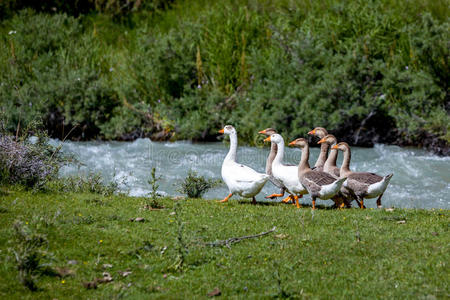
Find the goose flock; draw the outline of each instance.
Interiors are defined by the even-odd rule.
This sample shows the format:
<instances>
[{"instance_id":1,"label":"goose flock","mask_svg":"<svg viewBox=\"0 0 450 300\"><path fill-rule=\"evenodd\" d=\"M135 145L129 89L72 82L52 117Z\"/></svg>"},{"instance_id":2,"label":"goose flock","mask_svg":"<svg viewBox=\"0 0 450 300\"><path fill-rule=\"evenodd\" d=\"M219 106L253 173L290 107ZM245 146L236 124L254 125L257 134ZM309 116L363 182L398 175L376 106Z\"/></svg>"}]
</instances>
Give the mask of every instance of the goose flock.
<instances>
[{"instance_id":1,"label":"goose flock","mask_svg":"<svg viewBox=\"0 0 450 300\"><path fill-rule=\"evenodd\" d=\"M329 133L323 127L317 127L307 133L320 139L317 143L321 145L319 157L312 169L309 164L309 145L307 139L299 138L289 143L289 146L299 147L301 151L301 158L298 166L285 164L283 162L285 144L281 135L272 127L258 132L268 137L263 141L271 142L271 148L266 163L265 173L260 173L236 161L236 157L238 141L236 129L231 125L227 125L218 132L230 136L230 149L223 162L221 171L223 180L229 188L229 193L221 202L226 202L234 195L252 199L252 203L256 203L255 197L261 190L268 180L280 189L279 193L274 193L264 198L273 199L289 194L281 201L285 203L291 202L300 208L299 199L308 193L312 200L312 209L315 209L316 199L326 200L331 199L337 208L350 207L355 200L361 209L365 208L364 199L377 198L377 207L381 208L381 199L393 175L380 176L374 173L364 172L354 172L350 170L351 151L348 143L337 141L336 137ZM343 163L339 169L336 164L339 149L343 154Z\"/></svg>"}]
</instances>

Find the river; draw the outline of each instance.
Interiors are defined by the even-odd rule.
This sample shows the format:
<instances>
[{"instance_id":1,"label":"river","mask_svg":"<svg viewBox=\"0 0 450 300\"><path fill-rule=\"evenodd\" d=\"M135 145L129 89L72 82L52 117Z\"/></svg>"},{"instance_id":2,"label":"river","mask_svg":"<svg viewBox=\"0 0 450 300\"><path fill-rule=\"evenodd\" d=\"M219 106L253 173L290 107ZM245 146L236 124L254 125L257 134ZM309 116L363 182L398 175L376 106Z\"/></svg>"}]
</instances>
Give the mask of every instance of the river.
<instances>
[{"instance_id":1,"label":"river","mask_svg":"<svg viewBox=\"0 0 450 300\"><path fill-rule=\"evenodd\" d=\"M150 177L151 168L156 166L157 174L163 176L159 182L159 192L170 196L181 195L177 190L177 186L190 169L208 178L221 179L221 164L228 150L228 143L153 142L148 139L139 139L132 142L76 142L66 141L61 148L64 153L73 154L81 164L64 166L60 171L60 176L65 176L91 172L101 173L105 181L113 180L119 183L120 190L132 196L145 196L151 188L147 182ZM355 171L368 171L383 175L395 173L383 197L383 207L422 208L450 208L450 157L440 157L419 149L376 144L374 148L352 148L351 169ZM269 145L265 147L253 147L239 146L238 151L238 161L251 167L260 172L264 172L265 163L269 150ZM207 199L223 199L228 193L226 185L222 185L209 191L203 196ZM285 162L297 164L300 158L300 148L287 148ZM269 181L256 199L263 202L264 196L279 191ZM318 148L311 148L310 164L313 165L318 154ZM375 198L364 201L368 207L375 207ZM333 202L319 200L318 204L331 205ZM310 203L310 198L306 195L301 202ZM342 152L339 152L338 166L342 160ZM53 144L58 145L60 141L52 140ZM237 195L230 199L238 199Z\"/></svg>"}]
</instances>

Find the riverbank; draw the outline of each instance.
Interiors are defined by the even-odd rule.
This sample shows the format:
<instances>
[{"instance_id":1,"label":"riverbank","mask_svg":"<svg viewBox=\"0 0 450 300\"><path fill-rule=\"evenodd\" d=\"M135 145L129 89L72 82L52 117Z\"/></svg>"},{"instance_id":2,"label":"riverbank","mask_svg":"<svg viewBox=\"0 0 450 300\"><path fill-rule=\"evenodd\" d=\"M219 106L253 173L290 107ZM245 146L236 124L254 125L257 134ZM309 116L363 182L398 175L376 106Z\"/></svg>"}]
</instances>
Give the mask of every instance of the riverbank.
<instances>
[{"instance_id":1,"label":"riverbank","mask_svg":"<svg viewBox=\"0 0 450 300\"><path fill-rule=\"evenodd\" d=\"M252 206L248 201L231 201L226 204L198 199L174 200L167 198L159 200L165 209L143 210L145 198L66 193L33 193L6 186L1 188L0 217L0 259L4 262L0 270L0 296L11 298L87 298L149 298L206 298L208 293L219 293L225 297L293 297L346 299L351 298L444 298L449 296L449 238L448 234L449 210L386 209L348 210L319 209L313 213L309 207L296 209L290 205L270 204ZM40 263L48 264L47 273L35 272L38 291L30 292L19 281L17 267L12 251L23 252L18 239L14 237L14 224L29 237L38 234L46 241L40 249ZM274 226L275 231L261 237L244 240L228 247L210 247L204 243L270 231Z\"/></svg>"},{"instance_id":2,"label":"riverbank","mask_svg":"<svg viewBox=\"0 0 450 300\"><path fill-rule=\"evenodd\" d=\"M178 0L144 4L140 1L111 0L106 7L87 1L68 1L51 0L45 5L13 1L0 5L0 119L5 119L7 132L14 135L39 119L52 138L82 140L134 140L141 137L149 137L153 140L215 141L218 129L229 122L236 127L241 141L249 145L256 145L259 130L273 126L289 140L306 135L313 127L322 126L350 145L367 147L380 143L423 147L441 155L448 155L450 138L448 45L449 7L445 0L424 0L405 3L391 0L375 1L341 1L313 2L305 0L293 1L228 1Z\"/></svg>"}]
</instances>

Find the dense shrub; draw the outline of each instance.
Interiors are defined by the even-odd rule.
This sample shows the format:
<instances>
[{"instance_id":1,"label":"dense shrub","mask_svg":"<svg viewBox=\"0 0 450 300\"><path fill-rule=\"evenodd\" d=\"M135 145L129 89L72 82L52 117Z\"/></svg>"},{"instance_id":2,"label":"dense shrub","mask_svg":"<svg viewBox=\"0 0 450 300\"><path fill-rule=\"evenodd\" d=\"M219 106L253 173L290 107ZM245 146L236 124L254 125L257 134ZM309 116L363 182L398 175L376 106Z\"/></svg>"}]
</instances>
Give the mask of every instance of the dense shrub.
<instances>
[{"instance_id":1,"label":"dense shrub","mask_svg":"<svg viewBox=\"0 0 450 300\"><path fill-rule=\"evenodd\" d=\"M43 117L51 134L59 137L75 124L79 124L72 138L132 139L143 135L157 139L180 138L199 140L213 140L217 128L226 123L234 123L245 142L255 143L258 130L271 126L293 137L304 134L314 126L323 126L338 133L348 132L349 143L366 144L367 137L373 141L421 144L424 135L448 143L450 139L449 132L448 55L449 9L445 1L414 1L403 3L389 0L377 1L266 1L186 1L164 7L171 8L159 14L146 14L151 8L133 14L133 24L115 23L103 15L93 15L76 18L57 13L50 15L24 11L3 22L3 34L0 40L0 100L2 109L9 114L8 129L12 132L19 119L25 124L37 116Z\"/></svg>"},{"instance_id":2,"label":"dense shrub","mask_svg":"<svg viewBox=\"0 0 450 300\"><path fill-rule=\"evenodd\" d=\"M46 136L42 134L38 134L34 139L29 138L28 135L14 136L9 136L0 132L0 183L21 184L29 187L42 188L47 181L56 178L59 168L64 162L68 161L68 157L64 157L59 153L59 149L48 144L48 140Z\"/></svg>"}]
</instances>

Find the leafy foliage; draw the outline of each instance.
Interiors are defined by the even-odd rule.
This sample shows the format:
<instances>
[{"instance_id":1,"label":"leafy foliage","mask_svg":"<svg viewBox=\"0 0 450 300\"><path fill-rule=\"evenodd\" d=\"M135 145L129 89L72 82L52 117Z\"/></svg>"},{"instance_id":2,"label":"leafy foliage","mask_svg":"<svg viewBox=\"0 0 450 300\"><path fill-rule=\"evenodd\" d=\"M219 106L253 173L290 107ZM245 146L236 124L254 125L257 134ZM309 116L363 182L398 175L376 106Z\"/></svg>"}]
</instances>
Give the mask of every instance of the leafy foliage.
<instances>
[{"instance_id":1,"label":"leafy foliage","mask_svg":"<svg viewBox=\"0 0 450 300\"><path fill-rule=\"evenodd\" d=\"M25 124L37 116L44 119L51 134L59 137L65 129L80 124L73 133L73 138L133 139L144 135L157 139L178 139L209 140L214 138L216 129L226 123L234 123L245 142L254 143L259 129L272 126L294 138L317 126L354 133L352 143L358 144L358 135L368 135L380 141L414 144L420 144L424 134L449 144L449 135L448 56L449 8L444 0L415 1L404 3L390 0L376 1L327 2L295 1L186 1L174 4L169 1L151 1L137 9L131 7L141 1L127 1L131 22L114 23L110 17L117 13L104 11L105 1L98 1L97 15L82 15L77 18L60 13L47 14L24 10L2 22L4 33L0 39L0 107L11 116L8 121L8 130L12 131L20 118ZM114 9L120 1L112 1L109 8Z\"/></svg>"},{"instance_id":2,"label":"leafy foliage","mask_svg":"<svg viewBox=\"0 0 450 300\"><path fill-rule=\"evenodd\" d=\"M186 195L190 198L201 198L203 194L207 192L208 190L217 186L221 181L212 179L207 179L202 176L198 176L195 171L190 170L187 177L180 183L179 191Z\"/></svg>"}]
</instances>

